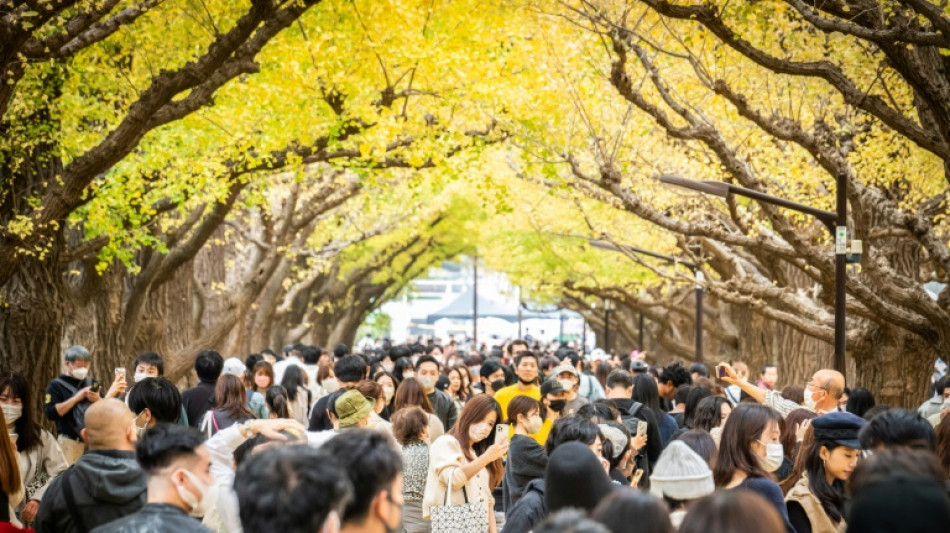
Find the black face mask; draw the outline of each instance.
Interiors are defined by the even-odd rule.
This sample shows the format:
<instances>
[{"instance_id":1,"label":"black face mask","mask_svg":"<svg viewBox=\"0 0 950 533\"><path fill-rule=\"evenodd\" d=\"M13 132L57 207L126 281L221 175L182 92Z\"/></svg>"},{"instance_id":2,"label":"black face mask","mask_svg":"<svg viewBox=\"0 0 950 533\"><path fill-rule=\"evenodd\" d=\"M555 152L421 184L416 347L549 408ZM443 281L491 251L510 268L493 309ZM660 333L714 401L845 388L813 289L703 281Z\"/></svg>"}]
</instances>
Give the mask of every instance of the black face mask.
<instances>
[{"instance_id":1,"label":"black face mask","mask_svg":"<svg viewBox=\"0 0 950 533\"><path fill-rule=\"evenodd\" d=\"M566 400L551 400L549 406L551 410L558 413L562 412L566 405Z\"/></svg>"},{"instance_id":2,"label":"black face mask","mask_svg":"<svg viewBox=\"0 0 950 533\"><path fill-rule=\"evenodd\" d=\"M492 389L496 392L505 387L506 383L504 379L500 379L493 381L491 384Z\"/></svg>"}]
</instances>

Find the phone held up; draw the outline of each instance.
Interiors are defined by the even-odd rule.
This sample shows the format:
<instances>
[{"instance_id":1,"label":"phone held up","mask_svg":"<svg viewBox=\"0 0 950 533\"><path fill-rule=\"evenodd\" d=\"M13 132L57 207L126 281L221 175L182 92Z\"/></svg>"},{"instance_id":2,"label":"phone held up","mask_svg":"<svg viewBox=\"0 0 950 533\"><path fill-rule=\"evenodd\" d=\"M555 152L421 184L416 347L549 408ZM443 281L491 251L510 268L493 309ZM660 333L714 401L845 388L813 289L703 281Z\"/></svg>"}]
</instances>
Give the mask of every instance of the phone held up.
<instances>
[{"instance_id":1,"label":"phone held up","mask_svg":"<svg viewBox=\"0 0 950 533\"><path fill-rule=\"evenodd\" d=\"M494 443L497 444L507 441L509 430L509 424L497 424L495 428L495 439Z\"/></svg>"}]
</instances>

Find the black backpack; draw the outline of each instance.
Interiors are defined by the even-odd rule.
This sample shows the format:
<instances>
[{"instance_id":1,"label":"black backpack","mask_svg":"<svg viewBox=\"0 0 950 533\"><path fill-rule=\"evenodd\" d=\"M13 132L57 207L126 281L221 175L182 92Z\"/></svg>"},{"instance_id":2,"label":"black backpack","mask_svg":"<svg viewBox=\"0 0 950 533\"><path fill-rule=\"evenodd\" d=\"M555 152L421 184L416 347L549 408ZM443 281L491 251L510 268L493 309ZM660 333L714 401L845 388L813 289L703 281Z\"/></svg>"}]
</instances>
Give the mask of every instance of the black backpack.
<instances>
[{"instance_id":1,"label":"black backpack","mask_svg":"<svg viewBox=\"0 0 950 533\"><path fill-rule=\"evenodd\" d=\"M638 426L641 421L646 423L646 420L637 416L643 407L642 403L634 401L628 409L621 411L621 419L631 436L631 439L637 435ZM643 449L636 459L637 467L643 471L639 486L642 488L649 488L649 476L651 470L648 457Z\"/></svg>"}]
</instances>

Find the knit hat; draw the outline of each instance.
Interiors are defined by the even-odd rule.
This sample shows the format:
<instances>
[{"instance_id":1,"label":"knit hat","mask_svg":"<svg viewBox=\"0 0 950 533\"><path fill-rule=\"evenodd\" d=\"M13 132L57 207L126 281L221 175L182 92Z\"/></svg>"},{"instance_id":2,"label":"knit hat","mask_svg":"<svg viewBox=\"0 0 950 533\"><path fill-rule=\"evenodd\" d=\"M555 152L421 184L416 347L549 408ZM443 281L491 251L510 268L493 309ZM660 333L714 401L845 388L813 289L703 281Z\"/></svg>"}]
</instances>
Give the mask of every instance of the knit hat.
<instances>
[{"instance_id":1,"label":"knit hat","mask_svg":"<svg viewBox=\"0 0 950 533\"><path fill-rule=\"evenodd\" d=\"M335 410L341 428L355 425L360 421L367 417L375 406L357 390L348 390L335 401Z\"/></svg>"},{"instance_id":2,"label":"knit hat","mask_svg":"<svg viewBox=\"0 0 950 533\"><path fill-rule=\"evenodd\" d=\"M237 358L231 357L224 361L222 370L222 374L227 374L236 376L243 379L245 374L246 368L245 364Z\"/></svg>"},{"instance_id":3,"label":"knit hat","mask_svg":"<svg viewBox=\"0 0 950 533\"><path fill-rule=\"evenodd\" d=\"M664 496L673 500L694 500L705 496L714 492L715 488L712 472L705 460L682 441L676 440L670 442L662 453L656 464L650 477L651 487L651 492L660 497Z\"/></svg>"},{"instance_id":4,"label":"knit hat","mask_svg":"<svg viewBox=\"0 0 950 533\"><path fill-rule=\"evenodd\" d=\"M599 429L604 437L612 443L612 459L616 459L619 457L626 447L629 441L628 437L619 429L608 424L598 424Z\"/></svg>"},{"instance_id":5,"label":"knit hat","mask_svg":"<svg viewBox=\"0 0 950 533\"><path fill-rule=\"evenodd\" d=\"M613 485L601 462L589 448L580 442L573 441L559 445L550 455L545 475L545 500L550 514L566 507L575 507L589 512L594 509L601 500L613 491Z\"/></svg>"}]
</instances>

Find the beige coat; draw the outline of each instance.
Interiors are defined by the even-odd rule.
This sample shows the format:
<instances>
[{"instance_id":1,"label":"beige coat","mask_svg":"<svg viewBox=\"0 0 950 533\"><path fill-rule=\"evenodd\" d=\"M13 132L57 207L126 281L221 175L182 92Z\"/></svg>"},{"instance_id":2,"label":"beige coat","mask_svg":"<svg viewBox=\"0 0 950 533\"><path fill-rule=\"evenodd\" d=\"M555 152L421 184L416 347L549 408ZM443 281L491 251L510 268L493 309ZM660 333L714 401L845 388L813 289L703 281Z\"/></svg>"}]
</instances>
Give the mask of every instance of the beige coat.
<instances>
[{"instance_id":1,"label":"beige coat","mask_svg":"<svg viewBox=\"0 0 950 533\"><path fill-rule=\"evenodd\" d=\"M819 500L811 491L809 486L807 474L803 474L801 478L798 482L789 492L785 497L786 502L793 501L799 503L805 511L809 519L813 533L843 533L846 529L846 524L843 519L837 525L833 522L824 510Z\"/></svg>"},{"instance_id":2,"label":"beige coat","mask_svg":"<svg viewBox=\"0 0 950 533\"><path fill-rule=\"evenodd\" d=\"M463 454L458 440L450 435L443 435L432 443L429 450L429 466L422 505L422 517L430 520L430 507L445 505L446 492L450 476L452 477L452 485L453 491L450 497L450 504L464 504L466 499L461 488L465 487L469 502L481 502L485 507L487 513L494 509L494 501L491 494L489 473L485 467L471 478L467 478L460 467L469 463Z\"/></svg>"}]
</instances>

